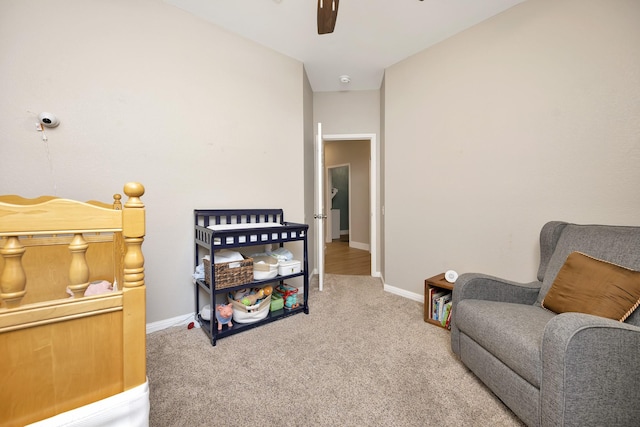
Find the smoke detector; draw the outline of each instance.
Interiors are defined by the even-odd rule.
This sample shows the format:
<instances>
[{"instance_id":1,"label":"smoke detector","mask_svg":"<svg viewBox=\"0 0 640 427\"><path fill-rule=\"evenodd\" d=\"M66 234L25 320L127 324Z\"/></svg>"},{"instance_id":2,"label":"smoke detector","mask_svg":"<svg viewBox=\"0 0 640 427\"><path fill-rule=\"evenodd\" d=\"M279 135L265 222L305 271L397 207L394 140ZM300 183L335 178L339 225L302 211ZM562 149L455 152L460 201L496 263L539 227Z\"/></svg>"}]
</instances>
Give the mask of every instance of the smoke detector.
<instances>
[{"instance_id":1,"label":"smoke detector","mask_svg":"<svg viewBox=\"0 0 640 427\"><path fill-rule=\"evenodd\" d=\"M339 78L340 82L346 84L346 83L350 83L351 79L350 76L346 75L341 75Z\"/></svg>"}]
</instances>

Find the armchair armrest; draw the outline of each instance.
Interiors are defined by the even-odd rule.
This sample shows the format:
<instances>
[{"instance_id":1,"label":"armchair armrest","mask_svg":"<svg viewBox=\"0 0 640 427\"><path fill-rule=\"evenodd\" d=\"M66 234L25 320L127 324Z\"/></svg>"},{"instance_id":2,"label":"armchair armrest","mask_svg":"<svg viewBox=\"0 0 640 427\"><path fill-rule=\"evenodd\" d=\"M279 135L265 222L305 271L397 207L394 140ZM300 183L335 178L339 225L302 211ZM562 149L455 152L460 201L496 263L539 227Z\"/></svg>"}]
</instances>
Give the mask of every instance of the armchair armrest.
<instances>
[{"instance_id":1,"label":"armchair armrest","mask_svg":"<svg viewBox=\"0 0 640 427\"><path fill-rule=\"evenodd\" d=\"M578 313L564 313L556 316L546 326L542 344L541 419L542 426L635 425L640 417L640 362L637 355L640 344L640 327L604 318Z\"/></svg>"},{"instance_id":2,"label":"armchair armrest","mask_svg":"<svg viewBox=\"0 0 640 427\"><path fill-rule=\"evenodd\" d=\"M507 280L484 274L476 273L466 273L459 276L455 283L453 291L452 300L451 343L452 349L455 354L459 354L459 345L460 332L456 324L456 312L458 302L465 299L475 299L497 301L532 305L536 300L542 283L538 281L527 283L521 283Z\"/></svg>"},{"instance_id":3,"label":"armchair armrest","mask_svg":"<svg viewBox=\"0 0 640 427\"><path fill-rule=\"evenodd\" d=\"M542 283L537 281L526 283L521 283L507 280L483 274L475 273L466 273L461 275L456 281L453 292L453 308L460 301L464 299L477 299L525 304L532 305L536 300Z\"/></svg>"}]
</instances>

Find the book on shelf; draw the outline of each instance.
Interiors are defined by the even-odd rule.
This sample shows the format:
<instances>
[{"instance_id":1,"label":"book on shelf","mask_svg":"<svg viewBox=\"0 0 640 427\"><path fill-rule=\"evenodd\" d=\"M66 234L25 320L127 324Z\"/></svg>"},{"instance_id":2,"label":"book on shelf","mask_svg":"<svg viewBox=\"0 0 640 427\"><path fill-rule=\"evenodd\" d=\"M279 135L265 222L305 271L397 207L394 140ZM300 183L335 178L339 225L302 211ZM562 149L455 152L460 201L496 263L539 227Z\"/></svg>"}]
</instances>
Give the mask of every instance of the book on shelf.
<instances>
[{"instance_id":1,"label":"book on shelf","mask_svg":"<svg viewBox=\"0 0 640 427\"><path fill-rule=\"evenodd\" d=\"M437 320L441 322L444 317L445 319L445 311L446 305L450 302L452 297L452 293L451 292L447 292L437 300Z\"/></svg>"},{"instance_id":2,"label":"book on shelf","mask_svg":"<svg viewBox=\"0 0 640 427\"><path fill-rule=\"evenodd\" d=\"M446 303L451 300L451 291L447 290L438 290L433 292L430 299L431 303L431 316L432 320L441 321L443 314L443 310Z\"/></svg>"},{"instance_id":3,"label":"book on shelf","mask_svg":"<svg viewBox=\"0 0 640 427\"><path fill-rule=\"evenodd\" d=\"M426 299L426 303L428 304L428 308L429 318L433 320L434 301L435 303L434 298L437 292L439 291L438 288L430 287L427 294Z\"/></svg>"},{"instance_id":4,"label":"book on shelf","mask_svg":"<svg viewBox=\"0 0 640 427\"><path fill-rule=\"evenodd\" d=\"M447 326L450 321L451 310L452 302L450 301L446 303L444 308L442 317L440 318L440 322L443 327L447 327Z\"/></svg>"},{"instance_id":5,"label":"book on shelf","mask_svg":"<svg viewBox=\"0 0 640 427\"><path fill-rule=\"evenodd\" d=\"M430 311L432 320L437 320L438 312L438 303L439 299L447 293L448 291L436 288L430 288Z\"/></svg>"},{"instance_id":6,"label":"book on shelf","mask_svg":"<svg viewBox=\"0 0 640 427\"><path fill-rule=\"evenodd\" d=\"M445 323L445 327L446 329L450 329L451 327L450 322L451 324L452 311L451 307L448 312L447 318Z\"/></svg>"}]
</instances>

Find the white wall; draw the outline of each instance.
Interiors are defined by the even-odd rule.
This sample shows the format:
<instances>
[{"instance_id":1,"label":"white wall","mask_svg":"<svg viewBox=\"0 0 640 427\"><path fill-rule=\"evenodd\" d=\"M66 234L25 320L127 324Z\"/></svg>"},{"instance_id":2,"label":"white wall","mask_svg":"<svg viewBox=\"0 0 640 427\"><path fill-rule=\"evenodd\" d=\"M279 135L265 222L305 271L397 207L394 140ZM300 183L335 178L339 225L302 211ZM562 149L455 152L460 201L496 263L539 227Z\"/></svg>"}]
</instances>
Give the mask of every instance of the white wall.
<instances>
[{"instance_id":1,"label":"white wall","mask_svg":"<svg viewBox=\"0 0 640 427\"><path fill-rule=\"evenodd\" d=\"M154 322L194 311L194 296L190 276L193 271L193 208L284 208L286 220L300 222L304 221L303 122L303 67L301 63L217 28L159 0L57 0L0 0L0 168L2 175L0 194L17 193L28 197L53 193L67 198L109 200L127 181L138 180L146 186L147 236L143 247L146 260L147 322ZM45 145L34 128L37 113L50 110L62 120L58 128L48 131L49 143Z\"/></svg>"},{"instance_id":2,"label":"white wall","mask_svg":"<svg viewBox=\"0 0 640 427\"><path fill-rule=\"evenodd\" d=\"M379 135L380 129L380 94L378 90L370 90L368 91L317 92L313 94L313 114L315 123L322 122L323 134L348 134L371 133Z\"/></svg>"},{"instance_id":3,"label":"white wall","mask_svg":"<svg viewBox=\"0 0 640 427\"><path fill-rule=\"evenodd\" d=\"M386 259L386 244L385 240L386 232L386 218L384 214L386 210L386 188L384 184L386 182L385 160L386 122L386 92L385 79L383 76L380 92L380 127L379 150L380 167L379 172L379 181L383 184L379 186L379 193L380 193L378 210L377 214L380 219L379 224L378 243L379 251L379 270L384 283L386 269L385 265Z\"/></svg>"},{"instance_id":4,"label":"white wall","mask_svg":"<svg viewBox=\"0 0 640 427\"><path fill-rule=\"evenodd\" d=\"M314 193L315 183L315 175L314 173L315 163L314 159L315 155L314 145L316 130L314 129L313 112L313 92L305 70L303 83L304 127L304 213L304 223L309 224L308 241L308 263L310 272L317 271L316 246L315 223L314 225L315 201Z\"/></svg>"},{"instance_id":5,"label":"white wall","mask_svg":"<svg viewBox=\"0 0 640 427\"><path fill-rule=\"evenodd\" d=\"M385 279L389 285L422 294L424 279L450 268L463 272L483 272L522 281L534 280L539 258L538 231L547 220L565 220L570 222L639 225L640 195L640 101L640 2L633 0L530 0L387 69L385 79L385 166L386 240Z\"/></svg>"}]
</instances>

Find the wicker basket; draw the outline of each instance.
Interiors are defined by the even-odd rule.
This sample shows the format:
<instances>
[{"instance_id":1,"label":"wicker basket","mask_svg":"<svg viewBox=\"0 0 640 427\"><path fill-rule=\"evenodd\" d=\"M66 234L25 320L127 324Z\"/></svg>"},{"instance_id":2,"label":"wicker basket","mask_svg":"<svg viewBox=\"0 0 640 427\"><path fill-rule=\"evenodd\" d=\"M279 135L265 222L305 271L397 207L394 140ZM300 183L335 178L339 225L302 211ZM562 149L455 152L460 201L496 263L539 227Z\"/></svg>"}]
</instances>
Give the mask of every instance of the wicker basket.
<instances>
[{"instance_id":1,"label":"wicker basket","mask_svg":"<svg viewBox=\"0 0 640 427\"><path fill-rule=\"evenodd\" d=\"M215 289L223 289L239 285L251 283L253 280L253 258L247 258L242 261L235 261L224 263L214 263L215 285ZM207 259L203 259L205 269L205 282L207 285L211 285L211 279L210 275L211 267L211 261Z\"/></svg>"}]
</instances>

